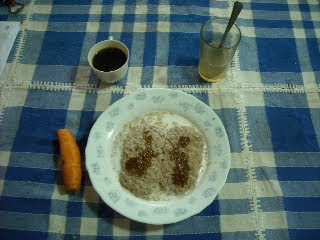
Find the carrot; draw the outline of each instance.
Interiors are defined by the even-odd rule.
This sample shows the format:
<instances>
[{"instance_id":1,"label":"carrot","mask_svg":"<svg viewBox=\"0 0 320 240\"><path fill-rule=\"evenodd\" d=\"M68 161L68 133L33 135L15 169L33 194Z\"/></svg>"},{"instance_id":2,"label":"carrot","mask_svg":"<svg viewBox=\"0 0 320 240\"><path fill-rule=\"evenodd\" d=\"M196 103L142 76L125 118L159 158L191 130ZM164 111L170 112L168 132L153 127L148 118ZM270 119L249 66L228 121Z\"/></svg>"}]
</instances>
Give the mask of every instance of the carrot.
<instances>
[{"instance_id":1,"label":"carrot","mask_svg":"<svg viewBox=\"0 0 320 240\"><path fill-rule=\"evenodd\" d=\"M59 129L57 132L60 148L60 154L63 167L63 171L64 185L67 192L74 192L79 191L80 187L82 174L81 165L81 161L80 152L75 139L69 129Z\"/></svg>"}]
</instances>

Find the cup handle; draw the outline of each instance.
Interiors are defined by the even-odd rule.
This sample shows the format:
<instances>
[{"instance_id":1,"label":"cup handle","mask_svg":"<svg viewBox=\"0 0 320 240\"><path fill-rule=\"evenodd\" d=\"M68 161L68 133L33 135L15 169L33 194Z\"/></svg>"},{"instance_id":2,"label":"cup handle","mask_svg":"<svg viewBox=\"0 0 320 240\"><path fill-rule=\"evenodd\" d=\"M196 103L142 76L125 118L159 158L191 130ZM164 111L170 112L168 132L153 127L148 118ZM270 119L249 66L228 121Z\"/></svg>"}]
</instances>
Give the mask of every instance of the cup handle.
<instances>
[{"instance_id":1,"label":"cup handle","mask_svg":"<svg viewBox=\"0 0 320 240\"><path fill-rule=\"evenodd\" d=\"M109 36L108 40L113 40L113 36Z\"/></svg>"}]
</instances>

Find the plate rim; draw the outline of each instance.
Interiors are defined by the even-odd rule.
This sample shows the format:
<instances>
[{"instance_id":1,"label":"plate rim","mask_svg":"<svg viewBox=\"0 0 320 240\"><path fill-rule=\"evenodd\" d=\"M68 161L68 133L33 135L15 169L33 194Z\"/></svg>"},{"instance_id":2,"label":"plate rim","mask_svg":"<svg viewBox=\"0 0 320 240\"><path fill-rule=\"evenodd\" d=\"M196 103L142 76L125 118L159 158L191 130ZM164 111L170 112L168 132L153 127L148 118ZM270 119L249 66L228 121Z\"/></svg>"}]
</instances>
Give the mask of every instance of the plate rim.
<instances>
[{"instance_id":1,"label":"plate rim","mask_svg":"<svg viewBox=\"0 0 320 240\"><path fill-rule=\"evenodd\" d=\"M174 223L184 220L197 214L210 205L214 201L224 185L225 185L228 174L230 170L231 155L229 139L225 128L221 120L212 108L200 100L190 94L189 94L177 89L153 88L149 89L140 89L122 97L122 98L111 104L106 108L96 120L90 130L87 143L85 150L85 164L92 186L104 202L106 204L115 211L128 218L142 223L158 225ZM166 221L157 221L157 217L140 218L133 214L130 214L130 211L123 210L116 206L105 196L106 194L102 193L95 183L95 178L89 168L88 163L89 155L88 151L89 146L93 140L93 134L95 127L99 121L101 121L107 113L109 108L113 106L114 107L122 104L122 102L125 102L128 97L136 95L143 92L153 92L151 91L177 92L192 99L212 112L218 122L225 134L225 140L227 144L227 150L226 154L228 155L227 163L228 165L225 172L221 186L217 190L216 194L208 201L195 211L189 212L185 215L172 217L168 216ZM149 202L154 202L153 200Z\"/></svg>"}]
</instances>

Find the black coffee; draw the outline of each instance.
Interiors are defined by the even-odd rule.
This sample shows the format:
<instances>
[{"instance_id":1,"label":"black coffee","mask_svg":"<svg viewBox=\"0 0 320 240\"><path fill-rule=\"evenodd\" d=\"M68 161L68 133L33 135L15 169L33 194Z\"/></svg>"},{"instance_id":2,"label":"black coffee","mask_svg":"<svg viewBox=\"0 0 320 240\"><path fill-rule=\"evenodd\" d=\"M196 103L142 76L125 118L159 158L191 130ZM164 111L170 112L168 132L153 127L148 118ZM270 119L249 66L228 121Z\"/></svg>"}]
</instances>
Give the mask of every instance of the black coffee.
<instances>
[{"instance_id":1,"label":"black coffee","mask_svg":"<svg viewBox=\"0 0 320 240\"><path fill-rule=\"evenodd\" d=\"M93 58L93 67L98 70L106 72L113 71L118 69L124 65L127 59L127 57L125 53L119 49L117 48L109 47L111 48L106 48L101 50L97 52Z\"/></svg>"}]
</instances>

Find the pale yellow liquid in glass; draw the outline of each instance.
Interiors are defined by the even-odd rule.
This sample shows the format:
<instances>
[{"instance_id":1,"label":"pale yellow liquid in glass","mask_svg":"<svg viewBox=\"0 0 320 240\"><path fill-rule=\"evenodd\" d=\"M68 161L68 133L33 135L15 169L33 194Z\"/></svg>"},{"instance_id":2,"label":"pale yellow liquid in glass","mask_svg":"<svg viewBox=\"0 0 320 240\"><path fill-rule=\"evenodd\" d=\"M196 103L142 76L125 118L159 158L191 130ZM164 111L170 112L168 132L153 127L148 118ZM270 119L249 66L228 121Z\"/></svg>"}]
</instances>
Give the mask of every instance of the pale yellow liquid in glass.
<instances>
[{"instance_id":1,"label":"pale yellow liquid in glass","mask_svg":"<svg viewBox=\"0 0 320 240\"><path fill-rule=\"evenodd\" d=\"M210 45L217 48L213 48L207 45L208 44L201 43L200 50L200 60L198 70L200 77L204 80L210 82L216 82L221 80L225 75L228 68L229 63L230 59L230 54L229 49L223 48L217 49L218 45L218 43L211 43Z\"/></svg>"}]
</instances>

